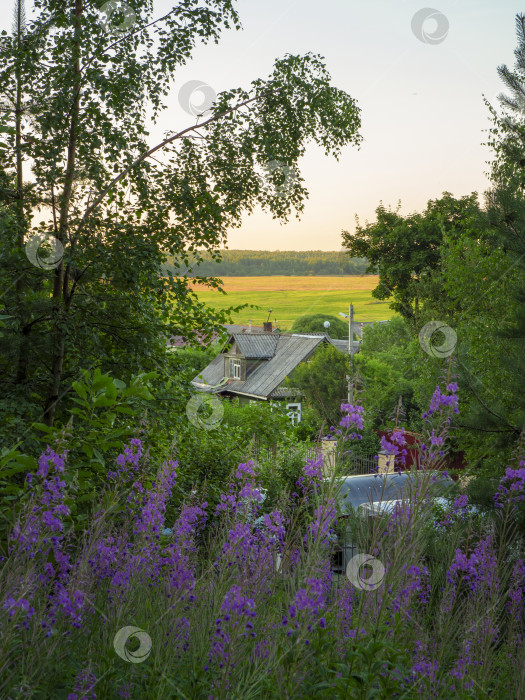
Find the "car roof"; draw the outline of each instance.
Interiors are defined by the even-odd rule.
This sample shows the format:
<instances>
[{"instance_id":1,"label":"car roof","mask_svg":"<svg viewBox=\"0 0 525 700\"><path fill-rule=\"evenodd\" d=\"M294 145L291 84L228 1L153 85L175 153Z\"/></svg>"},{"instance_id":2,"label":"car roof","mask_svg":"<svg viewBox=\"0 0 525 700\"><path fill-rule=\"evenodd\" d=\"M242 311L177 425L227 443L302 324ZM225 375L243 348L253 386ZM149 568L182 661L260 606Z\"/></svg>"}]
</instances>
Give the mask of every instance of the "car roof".
<instances>
[{"instance_id":1,"label":"car roof","mask_svg":"<svg viewBox=\"0 0 525 700\"><path fill-rule=\"evenodd\" d=\"M405 490L414 475L414 472L392 472L384 474L349 475L336 478L335 482L340 490L338 500L342 510L346 510L347 505L352 505L355 509L362 503L371 502L400 500L403 496ZM436 474L440 476L439 482L447 481L452 484L452 480L446 473L435 470L429 470L426 474ZM424 472L415 473L418 476L422 476Z\"/></svg>"}]
</instances>

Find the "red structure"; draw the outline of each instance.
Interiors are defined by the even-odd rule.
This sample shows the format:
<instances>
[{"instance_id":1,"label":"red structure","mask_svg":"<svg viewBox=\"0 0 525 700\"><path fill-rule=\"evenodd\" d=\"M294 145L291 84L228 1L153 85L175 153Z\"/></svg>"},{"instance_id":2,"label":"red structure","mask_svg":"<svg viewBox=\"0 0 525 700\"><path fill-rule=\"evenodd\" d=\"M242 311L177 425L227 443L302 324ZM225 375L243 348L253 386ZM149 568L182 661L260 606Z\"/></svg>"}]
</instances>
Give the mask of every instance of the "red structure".
<instances>
[{"instance_id":1,"label":"red structure","mask_svg":"<svg viewBox=\"0 0 525 700\"><path fill-rule=\"evenodd\" d=\"M404 434L407 444L406 469L410 469L413 465L417 465L417 456L418 442L417 437L415 434L405 431ZM445 455L445 461L443 465L443 469L450 470L463 470L467 465L465 460L465 456L463 452L458 452ZM376 431L379 437L391 438L392 431Z\"/></svg>"}]
</instances>

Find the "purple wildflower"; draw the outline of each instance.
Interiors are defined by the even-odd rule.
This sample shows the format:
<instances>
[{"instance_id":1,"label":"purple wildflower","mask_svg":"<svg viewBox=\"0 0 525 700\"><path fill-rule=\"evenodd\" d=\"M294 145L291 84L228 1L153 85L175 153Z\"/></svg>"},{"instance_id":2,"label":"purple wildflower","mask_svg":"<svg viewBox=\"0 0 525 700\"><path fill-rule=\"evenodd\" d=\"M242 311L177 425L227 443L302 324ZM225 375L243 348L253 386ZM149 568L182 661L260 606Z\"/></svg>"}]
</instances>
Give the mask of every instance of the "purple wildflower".
<instances>
[{"instance_id":1,"label":"purple wildflower","mask_svg":"<svg viewBox=\"0 0 525 700\"><path fill-rule=\"evenodd\" d=\"M109 471L107 474L108 478L114 480L121 482L125 482L132 478L134 479L138 469L143 447L140 439L131 439L129 445L124 446L124 451L116 458L116 462L119 468L115 471Z\"/></svg>"},{"instance_id":2,"label":"purple wildflower","mask_svg":"<svg viewBox=\"0 0 525 700\"><path fill-rule=\"evenodd\" d=\"M404 428L399 429L395 429L389 439L385 436L381 436L381 447L389 455L394 455L394 470L399 472L405 467L406 461L407 451L406 447L407 443L404 433Z\"/></svg>"},{"instance_id":3,"label":"purple wildflower","mask_svg":"<svg viewBox=\"0 0 525 700\"><path fill-rule=\"evenodd\" d=\"M151 489L145 494L141 510L137 518L135 528L137 533L152 533L158 538L160 535L160 531L164 523L164 516L167 502L171 496L172 490L176 480L176 472L178 463L171 460L162 465L156 480L153 484Z\"/></svg>"},{"instance_id":4,"label":"purple wildflower","mask_svg":"<svg viewBox=\"0 0 525 700\"><path fill-rule=\"evenodd\" d=\"M96 676L92 673L86 670L82 670L77 676L75 680L74 692L67 695L67 700L91 700L96 698L96 695L93 689L97 682Z\"/></svg>"},{"instance_id":5,"label":"purple wildflower","mask_svg":"<svg viewBox=\"0 0 525 700\"><path fill-rule=\"evenodd\" d=\"M499 485L494 498L497 507L502 508L505 503L510 504L514 504L525 501L525 460L521 460L518 469L507 468L505 474L502 478Z\"/></svg>"},{"instance_id":6,"label":"purple wildflower","mask_svg":"<svg viewBox=\"0 0 525 700\"><path fill-rule=\"evenodd\" d=\"M430 403L429 410L423 414L423 419L428 420L430 416L437 412L442 410L442 407L452 407L455 413L459 413L457 392L458 388L457 383L449 383L446 387L446 393L442 393L440 387L437 386Z\"/></svg>"},{"instance_id":7,"label":"purple wildflower","mask_svg":"<svg viewBox=\"0 0 525 700\"><path fill-rule=\"evenodd\" d=\"M23 598L16 600L9 595L4 601L3 605L4 609L8 612L10 621L20 610L25 616L21 623L24 628L28 629L31 618L36 611L29 601Z\"/></svg>"},{"instance_id":8,"label":"purple wildflower","mask_svg":"<svg viewBox=\"0 0 525 700\"><path fill-rule=\"evenodd\" d=\"M356 430L363 430L363 418L364 408L361 406L343 403L341 406L341 412L346 413L338 424L342 427L348 429L352 426L354 426ZM362 435L356 432L352 432L348 437L350 439L362 439ZM336 433L341 434L340 430Z\"/></svg>"}]
</instances>

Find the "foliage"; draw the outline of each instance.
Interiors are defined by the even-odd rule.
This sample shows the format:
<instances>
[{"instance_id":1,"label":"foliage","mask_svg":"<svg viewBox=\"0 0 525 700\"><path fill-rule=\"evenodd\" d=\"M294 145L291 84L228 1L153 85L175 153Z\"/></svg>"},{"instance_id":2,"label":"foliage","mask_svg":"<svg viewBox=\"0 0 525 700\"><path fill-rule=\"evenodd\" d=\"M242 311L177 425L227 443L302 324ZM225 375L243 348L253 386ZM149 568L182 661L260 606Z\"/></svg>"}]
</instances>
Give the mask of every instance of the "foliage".
<instances>
[{"instance_id":1,"label":"foliage","mask_svg":"<svg viewBox=\"0 0 525 700\"><path fill-rule=\"evenodd\" d=\"M300 364L287 379L285 385L300 389L303 393L311 407L316 411L321 421L326 421L330 426L336 422L340 411L340 405L347 393L347 387L346 376L348 372L348 357L330 344L319 348L310 360Z\"/></svg>"},{"instance_id":2,"label":"foliage","mask_svg":"<svg viewBox=\"0 0 525 700\"><path fill-rule=\"evenodd\" d=\"M442 241L445 235L456 236L466 229L483 226L483 214L479 207L476 193L457 199L445 191L440 199L429 201L424 212L403 216L399 214L400 204L396 211L388 210L381 203L376 210L376 222L362 226L358 223L355 234L343 231L343 241L350 254L366 257L369 262L367 273L378 273L380 277L379 284L372 294L379 299L394 298L389 306L407 319L419 323L420 286L440 266Z\"/></svg>"},{"instance_id":3,"label":"foliage","mask_svg":"<svg viewBox=\"0 0 525 700\"><path fill-rule=\"evenodd\" d=\"M73 466L64 477L68 486L71 499L68 503L71 519L77 526L83 522L91 508L91 502L98 497L107 478L108 465L115 460L124 442L136 435L136 419L144 410L144 404L153 398L149 390L150 382L155 378L154 374L134 376L128 385L96 370L92 373L85 370L82 374L82 380L73 384L74 393L67 423L62 427L50 427L41 423L34 423L31 427L32 442L36 440L61 452L66 452ZM18 500L23 494L22 471L37 469L36 458L19 450L20 442L11 448L4 448L0 462L2 466L2 479L0 483L0 510L7 520L0 522L0 533L5 533L6 522L10 522L9 502Z\"/></svg>"},{"instance_id":4,"label":"foliage","mask_svg":"<svg viewBox=\"0 0 525 700\"><path fill-rule=\"evenodd\" d=\"M255 79L247 89L236 88L219 93L206 118L152 145L148 131L149 120L157 121L177 72L187 61L198 43L217 42L224 30L241 26L231 0L208 0L179 4L155 19L151 0L132 0L132 26L124 21L125 32L117 29L119 15L107 18L94 4L77 3L74 8L52 0L39 0L34 12L12 37L5 32L0 35L0 93L12 106L7 130L3 130L0 166L12 185L0 191L5 227L0 250L3 315L10 317L0 342L2 372L14 389L39 401L47 424L52 425L57 410L63 411L63 393L79 376L80 368L98 368L127 381L131 375L166 368L165 337L177 333L192 339L229 319L227 311L207 309L188 284L188 276L162 276L162 266L171 255L182 272L189 254L199 257L205 251L214 259L225 242L225 231L241 224L243 216L259 206L283 221L295 210L299 216L307 193L296 167L309 141L319 144L327 155L338 157L345 144L359 144L360 116L354 99L334 86L320 56L286 56L277 60L268 79ZM45 239L52 258L28 259L25 246L31 239L34 248ZM201 277L199 284L219 290L218 279ZM289 185L283 169L293 170L297 175ZM278 161L283 165L268 172L267 163ZM29 163L32 182L26 183Z\"/></svg>"},{"instance_id":5,"label":"foliage","mask_svg":"<svg viewBox=\"0 0 525 700\"><path fill-rule=\"evenodd\" d=\"M311 332L318 333L327 333L331 337L337 339L348 339L348 324L338 317L328 314L318 313L301 316L294 321L291 330L292 333L307 333ZM330 324L329 328L324 327L326 322Z\"/></svg>"},{"instance_id":6,"label":"foliage","mask_svg":"<svg viewBox=\"0 0 525 700\"><path fill-rule=\"evenodd\" d=\"M390 426L393 414L396 412L400 399L407 426L412 430L419 424L420 406L415 397L415 381L418 375L414 367L412 356L413 339L410 325L400 317L394 317L388 324L375 324L365 327L359 353L355 357L354 361L362 384L362 391L358 394L366 410L367 418L367 425L374 429L384 429Z\"/></svg>"}]
</instances>

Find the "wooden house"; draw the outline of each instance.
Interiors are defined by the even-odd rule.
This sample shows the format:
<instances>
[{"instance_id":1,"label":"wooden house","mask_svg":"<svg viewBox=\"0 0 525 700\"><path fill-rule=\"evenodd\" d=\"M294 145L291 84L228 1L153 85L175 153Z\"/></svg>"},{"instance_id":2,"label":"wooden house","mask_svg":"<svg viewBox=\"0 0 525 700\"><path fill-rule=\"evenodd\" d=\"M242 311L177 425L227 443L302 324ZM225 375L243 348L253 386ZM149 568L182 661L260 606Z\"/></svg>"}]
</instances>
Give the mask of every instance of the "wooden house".
<instances>
[{"instance_id":1,"label":"wooden house","mask_svg":"<svg viewBox=\"0 0 525 700\"><path fill-rule=\"evenodd\" d=\"M308 361L320 347L330 344L344 352L346 341L334 341L326 334L286 334L274 332L253 332L249 333L232 333L217 357L191 382L198 391L215 393L230 397L238 397L241 402L256 401L284 401L294 423L301 420L302 403L299 390L282 386L284 381L300 363Z\"/></svg>"}]
</instances>

